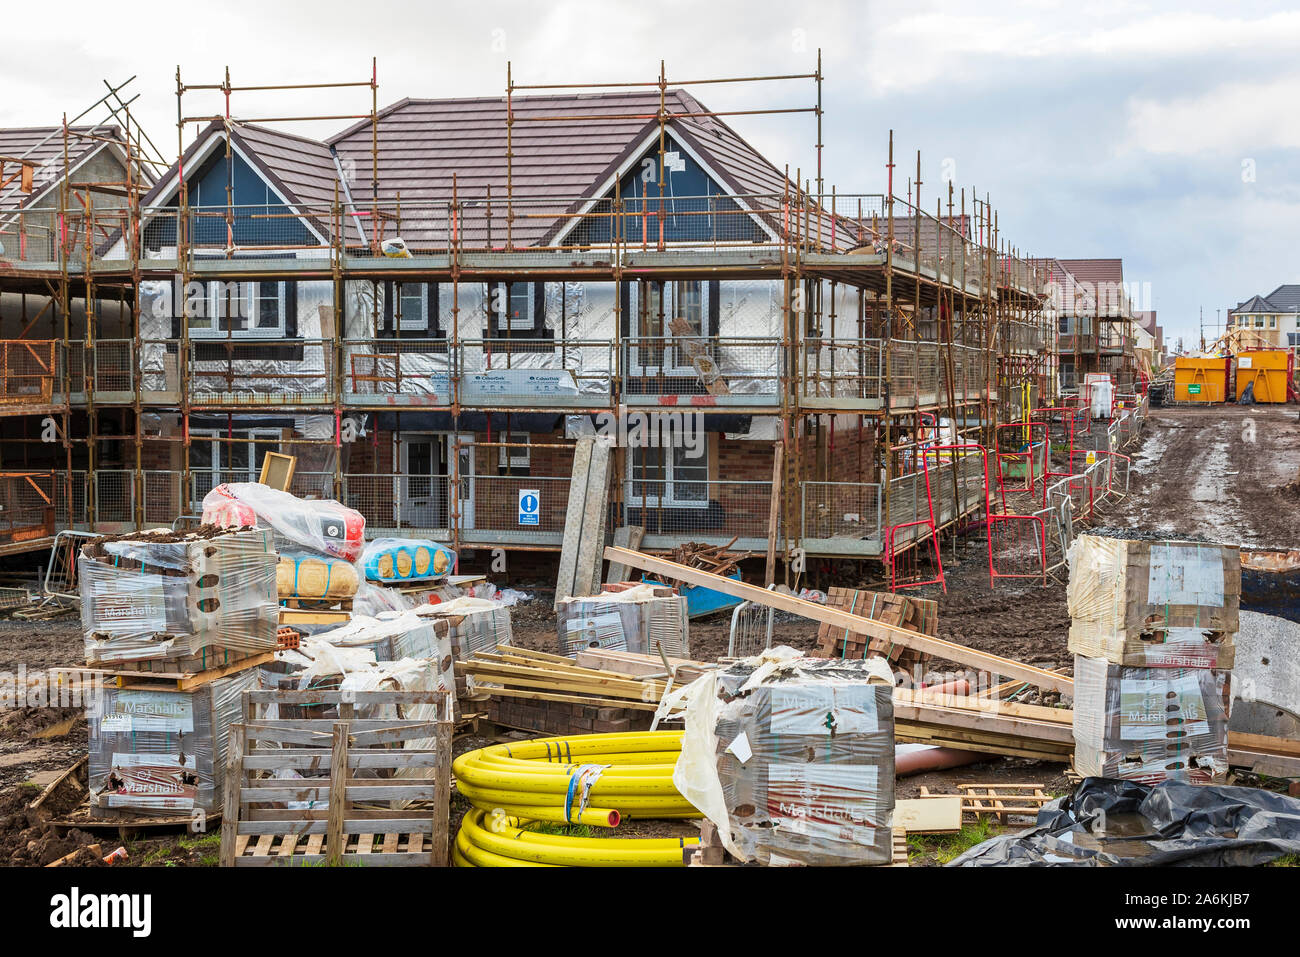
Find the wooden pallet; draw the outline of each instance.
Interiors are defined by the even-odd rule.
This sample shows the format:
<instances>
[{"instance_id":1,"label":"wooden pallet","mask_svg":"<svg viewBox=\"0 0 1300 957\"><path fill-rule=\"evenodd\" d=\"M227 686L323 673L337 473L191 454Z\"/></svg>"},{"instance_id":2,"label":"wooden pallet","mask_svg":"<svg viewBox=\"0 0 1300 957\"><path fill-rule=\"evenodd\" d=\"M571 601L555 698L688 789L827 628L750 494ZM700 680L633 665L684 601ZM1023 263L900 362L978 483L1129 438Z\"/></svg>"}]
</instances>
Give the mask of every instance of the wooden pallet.
<instances>
[{"instance_id":1,"label":"wooden pallet","mask_svg":"<svg viewBox=\"0 0 1300 957\"><path fill-rule=\"evenodd\" d=\"M106 678L117 688L127 690L152 690L189 691L215 681L273 661L275 656L272 651L247 657L231 664L198 672L166 671L139 671L127 669L111 669L86 666L50 669L50 674L58 680L75 677L84 678L97 675Z\"/></svg>"},{"instance_id":2,"label":"wooden pallet","mask_svg":"<svg viewBox=\"0 0 1300 957\"><path fill-rule=\"evenodd\" d=\"M687 846L683 850L683 864L688 867L720 867L759 866L754 863L746 864L739 861L730 855L717 837L716 829L710 820L705 819L701 823L701 836L699 844ZM909 853L906 828L896 827L892 829L891 860L889 864L882 866L901 867L909 866Z\"/></svg>"},{"instance_id":3,"label":"wooden pallet","mask_svg":"<svg viewBox=\"0 0 1300 957\"><path fill-rule=\"evenodd\" d=\"M976 817L993 816L1002 824L1007 825L1011 817L1036 819L1040 809L1054 798L1044 791L1042 785L1033 783L1019 784L1001 784L958 784L962 799L962 812Z\"/></svg>"},{"instance_id":4,"label":"wooden pallet","mask_svg":"<svg viewBox=\"0 0 1300 957\"><path fill-rule=\"evenodd\" d=\"M87 662L88 668L110 669L116 672L133 672L153 674L184 675L195 675L243 663L260 656L264 659L267 652L251 652L211 645L203 648L197 652L179 657L148 659L133 661L119 661Z\"/></svg>"},{"instance_id":5,"label":"wooden pallet","mask_svg":"<svg viewBox=\"0 0 1300 957\"><path fill-rule=\"evenodd\" d=\"M449 816L453 725L450 699L445 691L358 691L245 691L244 713L256 715L260 707L314 704L337 710L339 719L259 719L231 725L226 768L221 847L221 866L446 866L449 862ZM384 714L419 705L435 705L440 717L435 721L350 717L358 712L382 707ZM328 775L278 780L268 775L285 768L307 775L328 769ZM427 737L435 740L433 749L402 746ZM314 802L315 808L288 809L288 802ZM354 769L371 776L354 776Z\"/></svg>"}]
</instances>

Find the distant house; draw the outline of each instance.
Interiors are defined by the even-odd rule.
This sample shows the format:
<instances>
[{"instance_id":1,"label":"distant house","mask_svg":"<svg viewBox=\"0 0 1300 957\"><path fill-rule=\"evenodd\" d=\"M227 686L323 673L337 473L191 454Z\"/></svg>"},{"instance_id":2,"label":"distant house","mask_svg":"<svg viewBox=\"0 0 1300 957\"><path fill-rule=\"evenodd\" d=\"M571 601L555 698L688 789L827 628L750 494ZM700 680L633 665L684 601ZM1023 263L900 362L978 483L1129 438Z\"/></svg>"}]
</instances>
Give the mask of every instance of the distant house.
<instances>
[{"instance_id":1,"label":"distant house","mask_svg":"<svg viewBox=\"0 0 1300 957\"><path fill-rule=\"evenodd\" d=\"M1265 296L1256 295L1241 303L1228 313L1228 328L1253 332L1250 342L1261 340L1270 345L1294 350L1300 347L1300 284L1283 284Z\"/></svg>"},{"instance_id":2,"label":"distant house","mask_svg":"<svg viewBox=\"0 0 1300 957\"><path fill-rule=\"evenodd\" d=\"M1136 311L1135 316L1136 349L1140 351L1145 350L1151 355L1153 365L1161 364L1165 348L1163 336L1163 328L1158 324L1156 310Z\"/></svg>"}]
</instances>

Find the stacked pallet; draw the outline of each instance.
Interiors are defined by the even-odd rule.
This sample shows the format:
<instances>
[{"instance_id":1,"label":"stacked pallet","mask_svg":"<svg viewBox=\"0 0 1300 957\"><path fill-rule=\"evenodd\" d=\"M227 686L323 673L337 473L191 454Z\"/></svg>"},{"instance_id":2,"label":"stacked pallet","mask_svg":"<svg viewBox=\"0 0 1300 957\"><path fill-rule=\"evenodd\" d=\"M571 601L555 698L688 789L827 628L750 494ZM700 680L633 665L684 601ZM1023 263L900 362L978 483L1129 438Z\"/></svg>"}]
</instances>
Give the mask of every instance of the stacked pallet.
<instances>
[{"instance_id":1,"label":"stacked pallet","mask_svg":"<svg viewBox=\"0 0 1300 957\"><path fill-rule=\"evenodd\" d=\"M1075 769L1084 776L1103 776L1155 784L1168 780L1196 783L1220 783L1228 772L1228 722L1232 696L1231 679L1240 592L1240 556L1237 547L1188 542L1130 541L1082 535L1071 550L1067 600L1072 619L1068 648L1076 654L1074 709Z\"/></svg>"},{"instance_id":2,"label":"stacked pallet","mask_svg":"<svg viewBox=\"0 0 1300 957\"><path fill-rule=\"evenodd\" d=\"M218 813L228 727L239 716L239 695L260 681L258 666L271 662L279 645L276 588L277 556L269 530L249 529L227 531L205 526L187 534L160 530L92 540L81 547L78 566L87 667L56 670L61 680L110 680L110 686L88 708L90 811L97 818L191 817Z\"/></svg>"},{"instance_id":3,"label":"stacked pallet","mask_svg":"<svg viewBox=\"0 0 1300 957\"><path fill-rule=\"evenodd\" d=\"M613 671L582 667L566 657L519 648L503 648L494 653L478 652L468 661L460 663L460 668L474 678L475 695L485 702L489 719L497 724L522 730L561 734L580 732L617 732L646 729L667 685L664 679L643 679Z\"/></svg>"},{"instance_id":4,"label":"stacked pallet","mask_svg":"<svg viewBox=\"0 0 1300 957\"><path fill-rule=\"evenodd\" d=\"M836 587L829 590L826 604L831 607L923 635L937 636L938 605L936 601L888 593ZM823 622L818 629L818 644L813 654L820 657L841 658L864 658L874 654L887 658L895 669L910 671L925 663L931 657L888 640L855 633Z\"/></svg>"}]
</instances>

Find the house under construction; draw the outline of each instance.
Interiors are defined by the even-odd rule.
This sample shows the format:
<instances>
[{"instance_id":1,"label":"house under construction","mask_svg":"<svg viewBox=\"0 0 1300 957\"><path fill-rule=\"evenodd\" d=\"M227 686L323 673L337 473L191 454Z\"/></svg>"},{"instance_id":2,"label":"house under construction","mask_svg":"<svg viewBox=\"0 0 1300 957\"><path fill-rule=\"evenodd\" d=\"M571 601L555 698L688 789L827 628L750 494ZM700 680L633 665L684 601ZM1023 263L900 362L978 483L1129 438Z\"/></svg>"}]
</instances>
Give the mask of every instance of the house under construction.
<instances>
[{"instance_id":1,"label":"house under construction","mask_svg":"<svg viewBox=\"0 0 1300 957\"><path fill-rule=\"evenodd\" d=\"M275 99L270 88L177 82L177 158L164 159L115 90L102 102L108 124L0 133L0 154L28 172L0 191L0 325L6 429L0 443L0 553L44 548L57 528L117 531L173 523L221 482L255 480L266 450L296 454L295 494L336 498L364 513L371 535L427 535L463 551L496 547L546 551L560 548L576 438L637 412L698 414L699 441L615 449L609 525L643 527L642 549L668 550L687 539L791 556L875 559L899 555L988 505L989 450L1026 444L1031 410L1056 403L1055 318L1045 311L1050 261L1028 259L1004 239L988 199L922 182L919 158L878 171L881 193L844 193L824 182L820 170L785 170L761 155L732 127L764 113L805 112L822 162L821 67L809 75L724 81L801 84L817 101L804 110L710 111L691 91L717 80L539 88L508 81L504 97L404 100L380 109L375 77L336 85L340 103L369 100L324 141L290 131L298 117L242 117L231 108ZM519 503L531 491L540 505L525 523ZM206 116L196 103L224 105Z\"/></svg>"}]
</instances>

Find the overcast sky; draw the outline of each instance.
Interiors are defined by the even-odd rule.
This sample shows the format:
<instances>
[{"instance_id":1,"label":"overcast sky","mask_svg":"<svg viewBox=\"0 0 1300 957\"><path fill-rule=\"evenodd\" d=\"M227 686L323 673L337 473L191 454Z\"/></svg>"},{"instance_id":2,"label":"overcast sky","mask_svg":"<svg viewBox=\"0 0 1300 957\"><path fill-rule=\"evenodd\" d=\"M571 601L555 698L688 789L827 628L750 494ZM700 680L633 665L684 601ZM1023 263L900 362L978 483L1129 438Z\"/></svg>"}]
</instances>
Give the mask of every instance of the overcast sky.
<instances>
[{"instance_id":1,"label":"overcast sky","mask_svg":"<svg viewBox=\"0 0 1300 957\"><path fill-rule=\"evenodd\" d=\"M1209 326L1236 302L1299 279L1294 248L1300 193L1300 13L1274 3L915 3L633 2L534 2L414 5L393 0L223 3L200 14L69 0L56 5L61 39L7 44L0 60L0 126L49 125L76 114L105 91L102 82L135 76L133 109L170 160L176 153L175 67L189 84L219 83L228 64L235 84L317 83L369 79L371 56L379 57L380 105L404 98L502 94L509 60L517 83L652 80L665 59L669 79L813 72L818 47L823 53L825 178L843 192L883 192L888 130L894 130L903 194L919 148L922 155L922 203L930 209L943 176L992 196L1005 238L1031 255L1123 257L1126 281L1146 284L1168 339L1195 335L1202 306ZM734 117L727 121L779 166L814 168L815 123L809 114ZM237 116L367 112L368 90L246 94L233 105ZM813 105L812 83L699 86L692 91L713 110ZM221 103L195 95L185 112L215 114ZM294 130L322 136L347 124L342 121Z\"/></svg>"}]
</instances>

